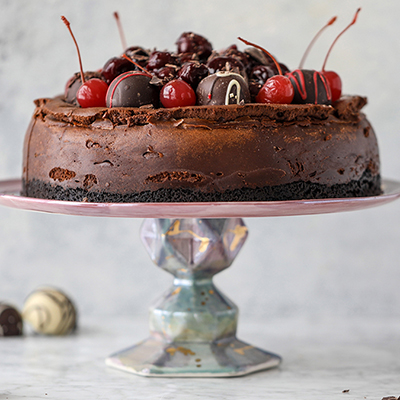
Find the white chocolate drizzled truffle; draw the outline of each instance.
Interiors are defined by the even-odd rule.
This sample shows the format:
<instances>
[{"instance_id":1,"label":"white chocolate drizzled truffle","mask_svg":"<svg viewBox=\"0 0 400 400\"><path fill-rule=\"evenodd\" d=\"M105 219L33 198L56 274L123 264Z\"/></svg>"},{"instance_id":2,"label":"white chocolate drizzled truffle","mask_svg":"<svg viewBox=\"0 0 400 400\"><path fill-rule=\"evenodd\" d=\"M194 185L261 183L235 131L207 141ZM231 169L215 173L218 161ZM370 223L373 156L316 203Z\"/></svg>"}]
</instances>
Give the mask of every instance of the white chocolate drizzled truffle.
<instances>
[{"instance_id":1,"label":"white chocolate drizzled truffle","mask_svg":"<svg viewBox=\"0 0 400 400\"><path fill-rule=\"evenodd\" d=\"M72 301L60 290L53 288L42 288L35 291L29 295L25 302L22 314L24 320L28 321L36 332L49 335L65 335L70 333L76 329L77 313Z\"/></svg>"}]
</instances>

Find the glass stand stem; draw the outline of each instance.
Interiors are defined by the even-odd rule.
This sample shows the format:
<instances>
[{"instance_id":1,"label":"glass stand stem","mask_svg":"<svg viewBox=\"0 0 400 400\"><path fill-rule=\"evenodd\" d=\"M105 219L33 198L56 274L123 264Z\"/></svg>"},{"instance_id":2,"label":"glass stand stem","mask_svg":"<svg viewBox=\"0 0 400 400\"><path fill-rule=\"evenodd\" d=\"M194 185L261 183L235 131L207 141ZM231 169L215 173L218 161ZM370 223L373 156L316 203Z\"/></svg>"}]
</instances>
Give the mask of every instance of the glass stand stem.
<instances>
[{"instance_id":1,"label":"glass stand stem","mask_svg":"<svg viewBox=\"0 0 400 400\"><path fill-rule=\"evenodd\" d=\"M187 376L196 377L219 377L238 376L277 366L281 360L278 356L255 347L236 338L238 308L214 286L212 279L215 274L230 266L246 239L248 231L241 218L205 219L188 218L190 219L148 219L144 221L141 231L142 241L155 264L174 275L173 287L150 310L150 337L139 344L110 356L106 361L110 366L141 375L171 377Z\"/></svg>"}]
</instances>

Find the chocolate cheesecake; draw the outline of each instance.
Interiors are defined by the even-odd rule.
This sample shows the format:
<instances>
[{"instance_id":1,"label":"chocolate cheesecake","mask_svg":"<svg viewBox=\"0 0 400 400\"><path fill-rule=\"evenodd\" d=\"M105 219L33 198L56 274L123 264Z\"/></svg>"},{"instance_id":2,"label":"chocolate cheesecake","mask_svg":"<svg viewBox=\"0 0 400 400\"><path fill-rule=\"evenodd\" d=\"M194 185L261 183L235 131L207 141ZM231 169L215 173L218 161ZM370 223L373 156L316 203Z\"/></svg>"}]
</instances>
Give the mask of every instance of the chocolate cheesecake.
<instances>
[{"instance_id":1,"label":"chocolate cheesecake","mask_svg":"<svg viewBox=\"0 0 400 400\"><path fill-rule=\"evenodd\" d=\"M23 159L23 196L62 200L98 202L203 202L226 201L267 201L380 195L381 191L379 154L377 140L373 129L361 110L367 99L357 96L343 97L333 105L313 104L259 104L254 103L166 108L135 108L125 107L103 108L83 108L66 102L64 97L36 100L36 109L26 134Z\"/></svg>"}]
</instances>

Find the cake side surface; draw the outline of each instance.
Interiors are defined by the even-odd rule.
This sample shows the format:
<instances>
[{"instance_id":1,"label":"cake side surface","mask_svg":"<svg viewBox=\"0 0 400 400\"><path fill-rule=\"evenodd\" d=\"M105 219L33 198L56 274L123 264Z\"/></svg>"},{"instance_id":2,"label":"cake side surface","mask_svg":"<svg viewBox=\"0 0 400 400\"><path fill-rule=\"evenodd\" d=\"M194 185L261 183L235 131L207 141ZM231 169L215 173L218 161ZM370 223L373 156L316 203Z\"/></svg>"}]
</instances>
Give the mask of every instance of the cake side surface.
<instances>
[{"instance_id":1,"label":"cake side surface","mask_svg":"<svg viewBox=\"0 0 400 400\"><path fill-rule=\"evenodd\" d=\"M23 192L26 196L79 201L120 201L127 202L148 201L230 201L283 200L307 198L340 197L376 195L380 193L379 160L378 144L372 127L360 110L367 101L363 98L357 96L341 99L335 107L319 105L295 105L255 104L147 110L143 108L84 109L72 106L59 98L38 100L34 116L26 135L24 149Z\"/></svg>"}]
</instances>

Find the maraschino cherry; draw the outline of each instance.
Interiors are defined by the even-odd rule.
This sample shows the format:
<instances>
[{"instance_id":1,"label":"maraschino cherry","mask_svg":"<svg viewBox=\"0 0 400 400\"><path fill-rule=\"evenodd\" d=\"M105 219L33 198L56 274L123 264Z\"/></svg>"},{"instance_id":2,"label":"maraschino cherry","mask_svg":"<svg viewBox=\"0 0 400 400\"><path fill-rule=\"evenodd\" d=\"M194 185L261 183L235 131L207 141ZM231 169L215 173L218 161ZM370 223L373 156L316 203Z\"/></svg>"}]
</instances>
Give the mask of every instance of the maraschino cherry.
<instances>
[{"instance_id":1,"label":"maraschino cherry","mask_svg":"<svg viewBox=\"0 0 400 400\"><path fill-rule=\"evenodd\" d=\"M165 108L192 106L196 105L196 95L194 91L190 85L181 79L176 79L169 82L162 87L160 94L160 100L162 104Z\"/></svg>"},{"instance_id":2,"label":"maraschino cherry","mask_svg":"<svg viewBox=\"0 0 400 400\"><path fill-rule=\"evenodd\" d=\"M63 16L61 18L64 23L67 27L72 37L75 44L77 50L80 68L82 86L78 90L76 94L76 99L80 106L84 108L93 107L106 107L106 99L105 101L108 85L103 81L101 79L95 78L85 81L80 53L78 45L74 36L71 29L69 21Z\"/></svg>"},{"instance_id":3,"label":"maraschino cherry","mask_svg":"<svg viewBox=\"0 0 400 400\"><path fill-rule=\"evenodd\" d=\"M275 75L267 79L267 80L260 90L256 97L256 101L260 103L266 103L289 104L292 102L294 95L294 89L290 81L287 77L282 74L282 70L279 64L273 56L266 50L260 46L252 43L239 37L238 39L245 43L261 50L271 58L275 64L279 75Z\"/></svg>"},{"instance_id":4,"label":"maraschino cherry","mask_svg":"<svg viewBox=\"0 0 400 400\"><path fill-rule=\"evenodd\" d=\"M335 39L329 49L324 61L322 68L321 74L326 78L331 89L332 97L332 102L336 101L341 97L342 89L342 82L339 76L336 72L332 71L326 71L325 68L327 60L333 47L341 35L346 31L353 25L355 24L359 13L361 10L361 8L358 8L351 23L343 30L339 34Z\"/></svg>"}]
</instances>

